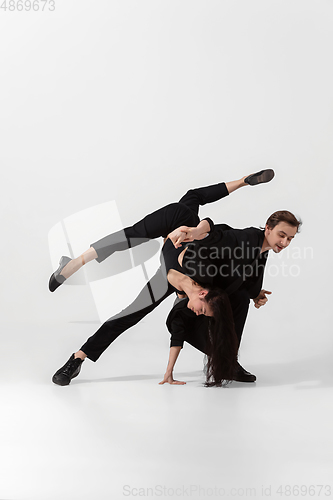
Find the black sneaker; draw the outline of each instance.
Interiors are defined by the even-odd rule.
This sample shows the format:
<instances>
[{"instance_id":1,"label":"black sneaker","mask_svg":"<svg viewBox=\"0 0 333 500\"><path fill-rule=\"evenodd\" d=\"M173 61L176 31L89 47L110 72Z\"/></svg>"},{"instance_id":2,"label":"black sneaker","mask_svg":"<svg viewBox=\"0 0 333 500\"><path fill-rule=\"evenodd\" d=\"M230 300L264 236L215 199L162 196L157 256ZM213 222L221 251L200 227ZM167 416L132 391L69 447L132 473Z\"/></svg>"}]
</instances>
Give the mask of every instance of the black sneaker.
<instances>
[{"instance_id":1,"label":"black sneaker","mask_svg":"<svg viewBox=\"0 0 333 500\"><path fill-rule=\"evenodd\" d=\"M252 374L247 371L238 363L237 362L237 367L236 372L233 378L234 381L243 382L255 382L256 380L256 376Z\"/></svg>"},{"instance_id":2,"label":"black sneaker","mask_svg":"<svg viewBox=\"0 0 333 500\"><path fill-rule=\"evenodd\" d=\"M256 185L261 183L265 183L271 181L275 175L274 170L270 169L265 169L267 170L262 170L249 176L244 179L244 182L250 185Z\"/></svg>"},{"instance_id":3,"label":"black sneaker","mask_svg":"<svg viewBox=\"0 0 333 500\"><path fill-rule=\"evenodd\" d=\"M63 386L70 384L71 379L79 375L81 367L83 361L79 358L74 358L74 353L72 355L63 367L60 368L53 376L52 380L55 384Z\"/></svg>"}]
</instances>

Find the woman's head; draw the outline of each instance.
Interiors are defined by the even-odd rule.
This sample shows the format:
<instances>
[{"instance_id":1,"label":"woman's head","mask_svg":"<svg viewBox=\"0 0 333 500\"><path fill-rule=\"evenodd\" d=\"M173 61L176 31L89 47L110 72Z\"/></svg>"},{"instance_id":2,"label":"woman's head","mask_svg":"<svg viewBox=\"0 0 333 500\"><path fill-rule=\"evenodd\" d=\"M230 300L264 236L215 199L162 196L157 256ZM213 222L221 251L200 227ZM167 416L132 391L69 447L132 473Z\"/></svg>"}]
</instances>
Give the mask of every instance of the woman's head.
<instances>
[{"instance_id":1,"label":"woman's head","mask_svg":"<svg viewBox=\"0 0 333 500\"><path fill-rule=\"evenodd\" d=\"M200 286L195 283L195 288L189 298L189 301L187 307L193 311L197 315L203 314L207 316L213 316L213 311L209 303L206 298L209 290Z\"/></svg>"},{"instance_id":2,"label":"woman's head","mask_svg":"<svg viewBox=\"0 0 333 500\"><path fill-rule=\"evenodd\" d=\"M198 315L203 314L210 317L207 344L206 382L206 386L220 385L224 382L231 381L236 370L238 346L238 341L234 325L233 315L228 296L225 291L218 288L203 288L196 284L197 289L191 298L188 303L188 307Z\"/></svg>"}]
</instances>

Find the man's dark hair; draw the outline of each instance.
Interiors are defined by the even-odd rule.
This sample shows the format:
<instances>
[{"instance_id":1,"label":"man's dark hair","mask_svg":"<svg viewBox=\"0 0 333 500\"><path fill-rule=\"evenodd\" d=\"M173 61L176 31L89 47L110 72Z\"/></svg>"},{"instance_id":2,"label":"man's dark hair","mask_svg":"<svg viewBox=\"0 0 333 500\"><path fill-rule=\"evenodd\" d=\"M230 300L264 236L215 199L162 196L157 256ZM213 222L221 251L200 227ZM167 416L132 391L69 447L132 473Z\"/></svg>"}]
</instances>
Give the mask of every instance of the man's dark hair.
<instances>
[{"instance_id":1,"label":"man's dark hair","mask_svg":"<svg viewBox=\"0 0 333 500\"><path fill-rule=\"evenodd\" d=\"M285 211L277 211L272 214L267 220L266 223L270 229L272 229L278 224L281 222L284 222L292 226L297 228L297 233L299 233L300 229L301 224L302 226L302 221L297 219L294 214L288 211L284 210Z\"/></svg>"}]
</instances>

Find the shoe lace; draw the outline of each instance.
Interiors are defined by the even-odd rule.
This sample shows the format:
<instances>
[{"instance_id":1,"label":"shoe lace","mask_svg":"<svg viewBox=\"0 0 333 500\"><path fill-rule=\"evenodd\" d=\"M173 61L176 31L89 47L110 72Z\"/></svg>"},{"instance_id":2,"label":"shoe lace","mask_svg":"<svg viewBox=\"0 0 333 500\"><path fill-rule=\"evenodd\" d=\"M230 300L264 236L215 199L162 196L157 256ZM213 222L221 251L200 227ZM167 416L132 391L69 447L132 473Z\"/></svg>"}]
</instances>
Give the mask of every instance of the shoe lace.
<instances>
[{"instance_id":1,"label":"shoe lace","mask_svg":"<svg viewBox=\"0 0 333 500\"><path fill-rule=\"evenodd\" d=\"M80 365L80 361L78 358L74 358L76 359L71 360L64 369L63 372L64 375L71 376Z\"/></svg>"}]
</instances>

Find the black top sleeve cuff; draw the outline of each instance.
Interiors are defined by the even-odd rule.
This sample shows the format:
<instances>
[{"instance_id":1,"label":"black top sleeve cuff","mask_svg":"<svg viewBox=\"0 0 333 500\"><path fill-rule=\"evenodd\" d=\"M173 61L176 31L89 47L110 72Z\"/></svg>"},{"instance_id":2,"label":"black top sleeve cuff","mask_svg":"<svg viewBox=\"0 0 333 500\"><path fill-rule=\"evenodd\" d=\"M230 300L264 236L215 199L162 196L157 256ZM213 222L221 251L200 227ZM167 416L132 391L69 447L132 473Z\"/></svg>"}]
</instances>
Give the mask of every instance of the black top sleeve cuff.
<instances>
[{"instance_id":1,"label":"black top sleeve cuff","mask_svg":"<svg viewBox=\"0 0 333 500\"><path fill-rule=\"evenodd\" d=\"M213 220L208 217L207 217L202 220L207 220L210 226L210 232L212 232L214 230L215 226Z\"/></svg>"},{"instance_id":2,"label":"black top sleeve cuff","mask_svg":"<svg viewBox=\"0 0 333 500\"><path fill-rule=\"evenodd\" d=\"M183 348L184 342L184 341L173 339L171 336L170 347L174 347L174 346Z\"/></svg>"}]
</instances>

